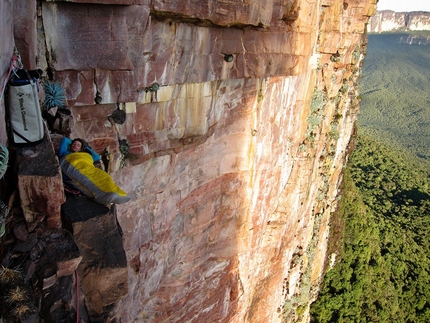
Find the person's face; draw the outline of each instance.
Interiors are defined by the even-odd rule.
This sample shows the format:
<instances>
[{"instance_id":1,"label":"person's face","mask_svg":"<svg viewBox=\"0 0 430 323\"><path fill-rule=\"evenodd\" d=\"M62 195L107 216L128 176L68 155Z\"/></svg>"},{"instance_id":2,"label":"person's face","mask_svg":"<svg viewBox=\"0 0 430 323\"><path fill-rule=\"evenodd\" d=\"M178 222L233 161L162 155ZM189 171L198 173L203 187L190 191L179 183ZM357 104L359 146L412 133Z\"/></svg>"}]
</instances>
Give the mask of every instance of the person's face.
<instances>
[{"instance_id":1,"label":"person's face","mask_svg":"<svg viewBox=\"0 0 430 323\"><path fill-rule=\"evenodd\" d=\"M82 146L81 142L77 141L74 141L71 145L71 149L73 152L77 152L81 151Z\"/></svg>"}]
</instances>

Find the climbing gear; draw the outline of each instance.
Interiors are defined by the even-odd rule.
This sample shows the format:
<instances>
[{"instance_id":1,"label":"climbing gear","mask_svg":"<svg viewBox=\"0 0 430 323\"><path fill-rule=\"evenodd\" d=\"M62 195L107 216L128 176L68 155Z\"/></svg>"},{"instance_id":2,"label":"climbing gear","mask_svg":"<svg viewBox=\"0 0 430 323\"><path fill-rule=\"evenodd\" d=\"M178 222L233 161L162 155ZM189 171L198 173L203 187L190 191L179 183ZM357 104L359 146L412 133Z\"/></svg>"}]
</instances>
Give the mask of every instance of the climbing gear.
<instances>
[{"instance_id":1,"label":"climbing gear","mask_svg":"<svg viewBox=\"0 0 430 323\"><path fill-rule=\"evenodd\" d=\"M112 119L116 124L120 124L121 125L125 122L126 118L126 113L125 111L120 109L119 106L120 105L117 105L117 109L113 111L110 117L108 118L113 118ZM108 120L111 121L110 119Z\"/></svg>"},{"instance_id":2,"label":"climbing gear","mask_svg":"<svg viewBox=\"0 0 430 323\"><path fill-rule=\"evenodd\" d=\"M119 146L121 154L122 154L122 158L120 166L120 168L124 168L126 166L127 162L127 160L133 159L137 159L139 157L135 154L129 152L131 146L129 141L125 138L118 137Z\"/></svg>"},{"instance_id":3,"label":"climbing gear","mask_svg":"<svg viewBox=\"0 0 430 323\"><path fill-rule=\"evenodd\" d=\"M14 49L14 53L12 57L10 68L9 67L8 73L3 85L2 90L0 94L0 101L2 100L6 87L7 83L9 80L11 76L12 72L13 72L21 68L22 70L23 66L23 65L21 61L21 58L15 46Z\"/></svg>"},{"instance_id":4,"label":"climbing gear","mask_svg":"<svg viewBox=\"0 0 430 323\"><path fill-rule=\"evenodd\" d=\"M8 99L9 122L12 136L15 144L23 144L36 143L40 141L44 138L44 125L41 112L38 95L37 71L28 71L24 69L17 69L9 80Z\"/></svg>"},{"instance_id":5,"label":"climbing gear","mask_svg":"<svg viewBox=\"0 0 430 323\"><path fill-rule=\"evenodd\" d=\"M118 104L116 109L108 119L114 128L116 132L118 140L119 148L120 152L122 155L121 159L120 168L124 168L126 165L127 159L134 159L138 158L138 156L129 152L130 147L130 143L127 139L120 135L119 131L116 124L122 125L125 121L126 117L126 112L120 109Z\"/></svg>"},{"instance_id":6,"label":"climbing gear","mask_svg":"<svg viewBox=\"0 0 430 323\"><path fill-rule=\"evenodd\" d=\"M22 144L35 143L43 139L44 135L44 125L41 112L38 95L38 84L37 79L40 78L43 72L42 70L33 70L29 71L24 69L19 54L15 46L14 52L8 74L3 88L1 94L0 101L6 88L8 88L8 109L6 110L9 123L9 127L11 131L11 136L15 144Z\"/></svg>"},{"instance_id":7,"label":"climbing gear","mask_svg":"<svg viewBox=\"0 0 430 323\"><path fill-rule=\"evenodd\" d=\"M128 140L124 138L125 139L119 139L119 145L120 151L123 155L127 155L129 153L130 145L129 141Z\"/></svg>"}]
</instances>

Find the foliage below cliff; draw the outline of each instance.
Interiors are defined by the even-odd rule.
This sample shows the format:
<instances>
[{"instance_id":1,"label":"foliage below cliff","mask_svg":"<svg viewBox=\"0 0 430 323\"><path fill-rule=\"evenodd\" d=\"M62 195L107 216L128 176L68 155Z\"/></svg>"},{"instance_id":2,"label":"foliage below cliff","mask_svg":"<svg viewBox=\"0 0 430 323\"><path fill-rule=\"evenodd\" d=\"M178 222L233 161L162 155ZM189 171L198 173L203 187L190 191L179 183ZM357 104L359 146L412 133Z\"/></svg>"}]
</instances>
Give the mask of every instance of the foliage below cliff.
<instances>
[{"instance_id":1,"label":"foliage below cliff","mask_svg":"<svg viewBox=\"0 0 430 323\"><path fill-rule=\"evenodd\" d=\"M311 307L312 322L427 322L430 315L430 244L428 240L430 233L430 198L428 191L430 180L429 172L418 164L412 162L408 155L387 148L365 136L360 135L356 151L353 154L345 174L344 188L345 193L335 216L340 218L336 223L344 223L344 232L341 250L341 260L327 273L318 299Z\"/></svg>"},{"instance_id":2,"label":"foliage below cliff","mask_svg":"<svg viewBox=\"0 0 430 323\"><path fill-rule=\"evenodd\" d=\"M361 112L358 122L360 126L365 128L375 138L379 138L381 142L388 142L404 147L423 158L430 159L430 143L428 139L430 135L430 110L425 108L430 105L430 94L429 90L430 80L430 56L429 45L424 45L401 43L411 37L425 37L430 39L430 32L426 31L417 32L384 34L377 35L371 34L368 38L367 54L363 70L364 75L360 83L363 99L361 103Z\"/></svg>"}]
</instances>

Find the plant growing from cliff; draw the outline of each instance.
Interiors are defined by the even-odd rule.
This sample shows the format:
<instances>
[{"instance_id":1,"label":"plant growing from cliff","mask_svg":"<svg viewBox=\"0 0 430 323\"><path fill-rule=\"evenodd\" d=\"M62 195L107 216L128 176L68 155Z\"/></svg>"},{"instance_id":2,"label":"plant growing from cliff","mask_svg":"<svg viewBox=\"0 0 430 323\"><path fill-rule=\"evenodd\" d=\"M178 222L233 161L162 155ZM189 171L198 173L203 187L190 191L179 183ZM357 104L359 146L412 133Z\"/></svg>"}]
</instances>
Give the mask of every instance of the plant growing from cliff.
<instances>
[{"instance_id":1,"label":"plant growing from cliff","mask_svg":"<svg viewBox=\"0 0 430 323\"><path fill-rule=\"evenodd\" d=\"M9 290L5 298L8 303L15 303L22 302L27 300L29 296L27 290L18 285Z\"/></svg>"},{"instance_id":2,"label":"plant growing from cliff","mask_svg":"<svg viewBox=\"0 0 430 323\"><path fill-rule=\"evenodd\" d=\"M122 168L126 166L127 160L132 159L136 159L139 157L138 156L134 154L129 152L130 148L130 142L126 139L119 139L119 146L122 157L120 168Z\"/></svg>"},{"instance_id":3,"label":"plant growing from cliff","mask_svg":"<svg viewBox=\"0 0 430 323\"><path fill-rule=\"evenodd\" d=\"M13 309L13 315L17 318L21 319L21 320L26 318L27 317L32 313L33 313L34 309L30 306L26 304L20 304Z\"/></svg>"},{"instance_id":4,"label":"plant growing from cliff","mask_svg":"<svg viewBox=\"0 0 430 323\"><path fill-rule=\"evenodd\" d=\"M339 113L335 113L334 118L333 116L333 121L336 122L337 122L343 117L342 114Z\"/></svg>"},{"instance_id":5,"label":"plant growing from cliff","mask_svg":"<svg viewBox=\"0 0 430 323\"><path fill-rule=\"evenodd\" d=\"M353 62L351 63L355 64L359 61L361 53L360 48L359 46L356 46L352 54Z\"/></svg>"},{"instance_id":6,"label":"plant growing from cliff","mask_svg":"<svg viewBox=\"0 0 430 323\"><path fill-rule=\"evenodd\" d=\"M46 81L42 83L45 95L42 105L46 110L48 110L56 106L61 109L66 108L66 95L65 90L59 82L53 81Z\"/></svg>"},{"instance_id":7,"label":"plant growing from cliff","mask_svg":"<svg viewBox=\"0 0 430 323\"><path fill-rule=\"evenodd\" d=\"M311 99L310 106L310 114L307 119L308 125L307 127L306 138L308 142L314 142L318 134L314 131L319 125L324 118L323 114L325 106L327 102L327 96L325 92L318 89L315 89Z\"/></svg>"},{"instance_id":8,"label":"plant growing from cliff","mask_svg":"<svg viewBox=\"0 0 430 323\"><path fill-rule=\"evenodd\" d=\"M19 270L3 267L0 268L0 299L1 297L0 307L1 313L4 317L6 322L14 322L18 319L23 320L31 314L37 311L33 303L34 300L31 291L24 281L24 277Z\"/></svg>"},{"instance_id":9,"label":"plant growing from cliff","mask_svg":"<svg viewBox=\"0 0 430 323\"><path fill-rule=\"evenodd\" d=\"M305 263L307 264L300 273L300 279L298 287L299 291L290 298L292 299L286 299L283 308L283 316L285 322L301 322L306 311L308 309L309 303L316 291L316 287L312 282L311 276L313 271L312 262L315 256L315 252L317 248L319 237L319 233L321 226L321 219L323 215L322 213L317 213L314 218L312 238L306 250L301 255L302 260L296 260L297 263L304 263L303 259L306 259Z\"/></svg>"},{"instance_id":10,"label":"plant growing from cliff","mask_svg":"<svg viewBox=\"0 0 430 323\"><path fill-rule=\"evenodd\" d=\"M330 60L333 62L340 62L341 60L341 54L340 56L339 52L335 52L337 53L331 55Z\"/></svg>"},{"instance_id":11,"label":"plant growing from cliff","mask_svg":"<svg viewBox=\"0 0 430 323\"><path fill-rule=\"evenodd\" d=\"M310 106L311 113L323 109L327 101L327 96L325 92L321 90L317 89L315 89L312 96Z\"/></svg>"},{"instance_id":12,"label":"plant growing from cliff","mask_svg":"<svg viewBox=\"0 0 430 323\"><path fill-rule=\"evenodd\" d=\"M332 74L332 75L331 79L332 83L336 83L337 79L337 78L336 74Z\"/></svg>"},{"instance_id":13,"label":"plant growing from cliff","mask_svg":"<svg viewBox=\"0 0 430 323\"><path fill-rule=\"evenodd\" d=\"M348 92L349 88L349 87L348 83L346 79L344 79L343 82L342 86L339 91L340 93L344 94Z\"/></svg>"},{"instance_id":14,"label":"plant growing from cliff","mask_svg":"<svg viewBox=\"0 0 430 323\"><path fill-rule=\"evenodd\" d=\"M334 140L338 140L340 136L340 134L338 128L338 122L333 121L331 124L331 128L329 132L329 137Z\"/></svg>"},{"instance_id":15,"label":"plant growing from cliff","mask_svg":"<svg viewBox=\"0 0 430 323\"><path fill-rule=\"evenodd\" d=\"M301 143L298 148L299 151L303 153L306 152L307 148L306 144L305 143Z\"/></svg>"},{"instance_id":16,"label":"plant growing from cliff","mask_svg":"<svg viewBox=\"0 0 430 323\"><path fill-rule=\"evenodd\" d=\"M323 116L319 114L315 113L312 113L308 118L307 120L308 124L308 128L309 130L313 130L320 124L323 119Z\"/></svg>"},{"instance_id":17,"label":"plant growing from cliff","mask_svg":"<svg viewBox=\"0 0 430 323\"><path fill-rule=\"evenodd\" d=\"M14 281L16 281L22 278L22 274L20 271L2 266L2 267L0 270L0 284L5 285L3 284L8 284Z\"/></svg>"},{"instance_id":18,"label":"plant growing from cliff","mask_svg":"<svg viewBox=\"0 0 430 323\"><path fill-rule=\"evenodd\" d=\"M8 149L4 146L0 144L0 180L4 175L8 167L9 154Z\"/></svg>"},{"instance_id":19,"label":"plant growing from cliff","mask_svg":"<svg viewBox=\"0 0 430 323\"><path fill-rule=\"evenodd\" d=\"M261 88L258 93L258 97L257 98L258 102L262 101L264 98L264 96Z\"/></svg>"}]
</instances>

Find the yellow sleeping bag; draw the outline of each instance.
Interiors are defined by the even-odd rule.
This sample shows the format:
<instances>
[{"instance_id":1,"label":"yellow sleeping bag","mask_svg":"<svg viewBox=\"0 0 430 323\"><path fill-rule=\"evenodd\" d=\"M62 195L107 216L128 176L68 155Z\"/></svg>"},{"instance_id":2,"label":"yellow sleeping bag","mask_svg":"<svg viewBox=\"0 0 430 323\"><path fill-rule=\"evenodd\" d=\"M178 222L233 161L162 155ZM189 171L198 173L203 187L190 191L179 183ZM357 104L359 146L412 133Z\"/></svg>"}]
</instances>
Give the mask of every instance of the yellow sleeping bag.
<instances>
[{"instance_id":1,"label":"yellow sleeping bag","mask_svg":"<svg viewBox=\"0 0 430 323\"><path fill-rule=\"evenodd\" d=\"M130 200L130 197L119 187L115 183L109 174L98 168L93 165L93 160L91 155L85 152L75 152L67 155L61 159L60 164L63 174L67 175L70 179L67 183L80 191L85 195L96 200L98 202L105 205L110 203L121 204Z\"/></svg>"}]
</instances>

